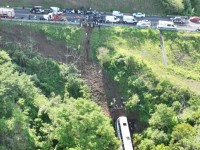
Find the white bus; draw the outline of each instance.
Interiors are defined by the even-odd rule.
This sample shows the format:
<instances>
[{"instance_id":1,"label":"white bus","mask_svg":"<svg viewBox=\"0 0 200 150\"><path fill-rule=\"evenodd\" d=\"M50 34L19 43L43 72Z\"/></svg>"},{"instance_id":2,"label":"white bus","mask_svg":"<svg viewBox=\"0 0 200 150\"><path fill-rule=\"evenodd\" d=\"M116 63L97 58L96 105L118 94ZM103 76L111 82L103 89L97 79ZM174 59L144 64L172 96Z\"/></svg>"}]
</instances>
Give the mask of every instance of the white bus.
<instances>
[{"instance_id":1,"label":"white bus","mask_svg":"<svg viewBox=\"0 0 200 150\"><path fill-rule=\"evenodd\" d=\"M117 134L120 139L122 143L120 147L120 150L133 150L133 146L131 138L128 124L127 118L128 117L122 116L118 118L116 122L116 126Z\"/></svg>"}]
</instances>

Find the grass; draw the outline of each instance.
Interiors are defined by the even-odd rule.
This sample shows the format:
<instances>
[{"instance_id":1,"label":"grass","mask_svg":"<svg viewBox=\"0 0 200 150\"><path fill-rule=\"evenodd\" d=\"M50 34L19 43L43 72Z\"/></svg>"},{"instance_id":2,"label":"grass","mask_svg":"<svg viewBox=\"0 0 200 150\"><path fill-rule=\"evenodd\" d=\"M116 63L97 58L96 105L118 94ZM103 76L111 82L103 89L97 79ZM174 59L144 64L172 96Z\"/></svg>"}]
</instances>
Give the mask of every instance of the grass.
<instances>
[{"instance_id":1,"label":"grass","mask_svg":"<svg viewBox=\"0 0 200 150\"><path fill-rule=\"evenodd\" d=\"M58 46L58 49L54 49L54 59L59 53L60 48L59 46L60 42L63 45L70 47L70 49L81 52L81 46L83 38L83 30L76 26L57 25L30 23L26 23L0 22L0 24L3 28L0 29L1 34L1 38L0 43L1 47L9 53L13 61L21 67L20 71L25 72L28 74L33 75L34 78L38 87L40 87L45 95L49 96L53 92L58 95L64 96L66 79L64 79L63 75L64 69L62 65L58 64L58 62L50 58L44 58L40 55L36 55L37 50L41 53L44 52L48 57L51 52L45 47L48 43L41 43L48 41L54 41L49 43ZM40 43L44 45L39 50L34 46ZM47 38L49 40L42 40ZM63 49L64 52L67 49Z\"/></svg>"},{"instance_id":2,"label":"grass","mask_svg":"<svg viewBox=\"0 0 200 150\"><path fill-rule=\"evenodd\" d=\"M47 8L51 6L57 6L61 8L77 8L81 7L90 8L90 7L95 9L99 11L106 11L119 10L126 13L130 13L139 11L144 12L148 14L164 14L160 0L126 0L120 1L112 0L106 1L108 0L56 0L58 1L52 0L17 0L13 1L1 0L1 5L4 6L8 5L14 7L20 7L24 6L27 7L31 7L35 5L41 5Z\"/></svg>"},{"instance_id":3,"label":"grass","mask_svg":"<svg viewBox=\"0 0 200 150\"><path fill-rule=\"evenodd\" d=\"M81 51L81 45L83 40L84 34L84 29L76 26L56 24L35 23L17 22L0 22L0 26L1 24L4 28L4 31L8 32L10 34L14 34L12 28L14 28L17 26L22 28L25 27L28 32L27 34L28 36L29 32L30 32L39 34L40 32L44 33L47 37L48 39L53 40L58 40L64 42L67 46L77 50ZM27 36L24 36L24 38L27 38ZM23 34L25 34L24 32Z\"/></svg>"},{"instance_id":4,"label":"grass","mask_svg":"<svg viewBox=\"0 0 200 150\"><path fill-rule=\"evenodd\" d=\"M106 27L101 29L101 31L95 30L94 31L92 36L91 49L93 53L91 55L92 57L96 56L98 49L103 47L115 53L121 54L127 56L133 56L139 60L141 60L150 67L156 76L163 78L168 78L172 83L180 85L178 86L189 87L193 91L198 94L200 94L200 77L200 57L199 53L200 49L200 35L192 32L179 32L167 31L163 32L165 50L167 57L168 66L164 68L162 57L159 38L159 34L158 30L146 29L137 29L129 27Z\"/></svg>"}]
</instances>

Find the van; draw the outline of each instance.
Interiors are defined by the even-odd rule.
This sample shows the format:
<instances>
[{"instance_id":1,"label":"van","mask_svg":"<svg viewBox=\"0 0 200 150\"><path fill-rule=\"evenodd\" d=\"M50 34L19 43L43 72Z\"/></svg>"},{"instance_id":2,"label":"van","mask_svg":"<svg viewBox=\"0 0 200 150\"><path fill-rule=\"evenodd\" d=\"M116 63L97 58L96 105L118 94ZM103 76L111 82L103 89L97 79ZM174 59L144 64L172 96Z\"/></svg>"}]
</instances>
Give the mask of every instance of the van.
<instances>
[{"instance_id":1,"label":"van","mask_svg":"<svg viewBox=\"0 0 200 150\"><path fill-rule=\"evenodd\" d=\"M105 16L105 23L119 23L120 19L115 16Z\"/></svg>"},{"instance_id":2,"label":"van","mask_svg":"<svg viewBox=\"0 0 200 150\"><path fill-rule=\"evenodd\" d=\"M119 11L113 11L112 14L114 16L120 17L123 16L123 15L124 14Z\"/></svg>"},{"instance_id":3,"label":"van","mask_svg":"<svg viewBox=\"0 0 200 150\"><path fill-rule=\"evenodd\" d=\"M132 16L124 15L123 18L123 23L128 23L137 24L137 20Z\"/></svg>"},{"instance_id":4,"label":"van","mask_svg":"<svg viewBox=\"0 0 200 150\"><path fill-rule=\"evenodd\" d=\"M176 30L177 28L174 24L174 22L170 21L165 21L159 20L157 26L158 29L163 29Z\"/></svg>"}]
</instances>

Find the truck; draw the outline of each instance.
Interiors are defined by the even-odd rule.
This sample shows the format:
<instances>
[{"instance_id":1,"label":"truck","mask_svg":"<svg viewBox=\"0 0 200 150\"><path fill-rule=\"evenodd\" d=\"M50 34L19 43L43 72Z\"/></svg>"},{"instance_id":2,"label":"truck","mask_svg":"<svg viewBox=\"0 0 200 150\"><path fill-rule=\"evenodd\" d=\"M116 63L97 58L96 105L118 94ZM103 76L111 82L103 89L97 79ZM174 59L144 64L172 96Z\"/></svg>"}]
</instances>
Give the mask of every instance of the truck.
<instances>
[{"instance_id":1,"label":"truck","mask_svg":"<svg viewBox=\"0 0 200 150\"><path fill-rule=\"evenodd\" d=\"M120 19L115 16L111 16L107 15L106 17L105 15L105 23L119 23L120 21Z\"/></svg>"},{"instance_id":2,"label":"truck","mask_svg":"<svg viewBox=\"0 0 200 150\"><path fill-rule=\"evenodd\" d=\"M0 8L0 18L14 18L15 16L15 12L13 8L1 7Z\"/></svg>"},{"instance_id":3,"label":"truck","mask_svg":"<svg viewBox=\"0 0 200 150\"><path fill-rule=\"evenodd\" d=\"M137 24L137 20L132 16L124 15L122 20L124 24L125 23Z\"/></svg>"}]
</instances>

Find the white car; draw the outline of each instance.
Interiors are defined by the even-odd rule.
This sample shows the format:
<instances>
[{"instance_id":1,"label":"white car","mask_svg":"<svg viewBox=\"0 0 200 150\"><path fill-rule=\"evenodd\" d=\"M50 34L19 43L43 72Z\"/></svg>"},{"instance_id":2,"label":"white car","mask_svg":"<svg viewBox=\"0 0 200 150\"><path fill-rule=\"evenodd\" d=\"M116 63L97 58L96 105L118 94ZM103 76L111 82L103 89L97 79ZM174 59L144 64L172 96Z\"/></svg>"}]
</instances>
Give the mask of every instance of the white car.
<instances>
[{"instance_id":1,"label":"white car","mask_svg":"<svg viewBox=\"0 0 200 150\"><path fill-rule=\"evenodd\" d=\"M145 16L145 14L140 12L136 12L138 13L133 13L133 16L136 17L144 18Z\"/></svg>"},{"instance_id":2,"label":"white car","mask_svg":"<svg viewBox=\"0 0 200 150\"><path fill-rule=\"evenodd\" d=\"M50 7L49 13L60 14L64 13L63 12L59 10L61 9L58 7Z\"/></svg>"},{"instance_id":3,"label":"white car","mask_svg":"<svg viewBox=\"0 0 200 150\"><path fill-rule=\"evenodd\" d=\"M137 27L150 27L151 26L151 22L148 20L141 20L137 23Z\"/></svg>"},{"instance_id":4,"label":"white car","mask_svg":"<svg viewBox=\"0 0 200 150\"><path fill-rule=\"evenodd\" d=\"M124 14L119 11L113 11L112 14L114 16L120 17L123 16L123 15Z\"/></svg>"}]
</instances>

